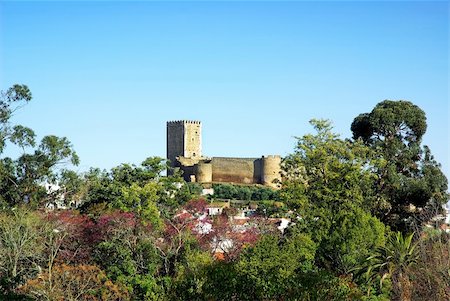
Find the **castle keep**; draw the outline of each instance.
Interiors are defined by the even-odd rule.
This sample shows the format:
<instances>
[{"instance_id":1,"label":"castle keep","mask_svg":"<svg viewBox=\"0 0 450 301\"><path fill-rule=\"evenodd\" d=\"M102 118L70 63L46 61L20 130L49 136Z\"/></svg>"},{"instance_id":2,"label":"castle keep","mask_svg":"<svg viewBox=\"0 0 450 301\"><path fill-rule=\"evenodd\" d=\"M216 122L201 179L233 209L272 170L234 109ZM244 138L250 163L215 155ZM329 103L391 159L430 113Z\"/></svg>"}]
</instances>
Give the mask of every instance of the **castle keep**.
<instances>
[{"instance_id":1,"label":"castle keep","mask_svg":"<svg viewBox=\"0 0 450 301\"><path fill-rule=\"evenodd\" d=\"M280 171L281 157L277 155L263 156L259 158L240 158L214 157L210 158L203 156L202 152L201 131L201 121L193 121L183 120L181 121L171 121L167 122L167 158L170 162L172 168L178 168L182 170L184 178L187 181L205 184L212 183L260 184L276 188L276 180L280 181ZM172 173L169 169L168 174Z\"/></svg>"}]
</instances>

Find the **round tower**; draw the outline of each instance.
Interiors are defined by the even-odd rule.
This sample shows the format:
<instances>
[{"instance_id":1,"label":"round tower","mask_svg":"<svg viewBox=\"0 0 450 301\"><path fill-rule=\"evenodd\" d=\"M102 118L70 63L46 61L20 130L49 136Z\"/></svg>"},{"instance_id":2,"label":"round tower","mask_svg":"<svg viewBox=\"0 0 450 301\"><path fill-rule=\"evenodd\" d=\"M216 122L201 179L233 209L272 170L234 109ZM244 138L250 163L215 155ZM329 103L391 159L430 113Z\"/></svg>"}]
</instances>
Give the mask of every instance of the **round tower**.
<instances>
[{"instance_id":1,"label":"round tower","mask_svg":"<svg viewBox=\"0 0 450 301\"><path fill-rule=\"evenodd\" d=\"M261 175L262 184L273 188L277 188L277 185L275 180L281 181L281 174L280 176L281 168L281 157L277 155L271 155L267 156L263 156L262 159L262 177Z\"/></svg>"},{"instance_id":2,"label":"round tower","mask_svg":"<svg viewBox=\"0 0 450 301\"><path fill-rule=\"evenodd\" d=\"M211 160L202 160L202 161L197 162L195 171L196 181L199 183L211 183L212 181L212 165Z\"/></svg>"}]
</instances>

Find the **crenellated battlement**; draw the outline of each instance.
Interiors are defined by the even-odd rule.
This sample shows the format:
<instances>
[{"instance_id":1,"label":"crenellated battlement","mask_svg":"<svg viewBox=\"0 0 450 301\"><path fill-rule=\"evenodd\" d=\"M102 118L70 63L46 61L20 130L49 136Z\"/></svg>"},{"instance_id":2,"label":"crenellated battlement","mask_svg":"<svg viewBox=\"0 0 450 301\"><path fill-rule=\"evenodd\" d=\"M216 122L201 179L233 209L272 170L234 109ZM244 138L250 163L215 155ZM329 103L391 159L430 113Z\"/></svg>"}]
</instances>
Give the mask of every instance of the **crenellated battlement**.
<instances>
[{"instance_id":1,"label":"crenellated battlement","mask_svg":"<svg viewBox=\"0 0 450 301\"><path fill-rule=\"evenodd\" d=\"M267 159L281 159L281 156L279 155L266 155L262 156L263 160L264 158Z\"/></svg>"},{"instance_id":2,"label":"crenellated battlement","mask_svg":"<svg viewBox=\"0 0 450 301\"><path fill-rule=\"evenodd\" d=\"M190 120L176 120L172 121L168 121L167 124L167 125L176 124L199 124L200 126L201 122L202 121Z\"/></svg>"}]
</instances>

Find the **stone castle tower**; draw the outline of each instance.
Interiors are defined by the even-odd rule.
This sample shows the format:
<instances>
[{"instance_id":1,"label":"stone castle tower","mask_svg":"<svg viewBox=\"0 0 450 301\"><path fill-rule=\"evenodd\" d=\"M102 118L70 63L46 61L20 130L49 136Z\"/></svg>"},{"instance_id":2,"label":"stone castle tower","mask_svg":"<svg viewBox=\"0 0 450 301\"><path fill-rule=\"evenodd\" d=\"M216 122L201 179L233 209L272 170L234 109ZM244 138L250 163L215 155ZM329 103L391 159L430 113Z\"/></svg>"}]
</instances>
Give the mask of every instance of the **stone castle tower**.
<instances>
[{"instance_id":1,"label":"stone castle tower","mask_svg":"<svg viewBox=\"0 0 450 301\"><path fill-rule=\"evenodd\" d=\"M275 188L279 187L277 184L281 179L280 172L281 156L275 155L263 156L259 158L239 158L219 157L207 158L202 155L201 122L197 121L182 120L180 121L171 121L167 122L167 158L170 162L171 169L168 170L168 175L173 174L173 169L179 169L183 172L183 176L186 181L195 182L206 184L215 183L259 184Z\"/></svg>"},{"instance_id":2,"label":"stone castle tower","mask_svg":"<svg viewBox=\"0 0 450 301\"><path fill-rule=\"evenodd\" d=\"M182 120L180 121L171 121L167 122L167 159L169 159L172 168L179 167L177 163L177 157L194 158L200 159L202 156L201 129L201 121L196 121Z\"/></svg>"}]
</instances>

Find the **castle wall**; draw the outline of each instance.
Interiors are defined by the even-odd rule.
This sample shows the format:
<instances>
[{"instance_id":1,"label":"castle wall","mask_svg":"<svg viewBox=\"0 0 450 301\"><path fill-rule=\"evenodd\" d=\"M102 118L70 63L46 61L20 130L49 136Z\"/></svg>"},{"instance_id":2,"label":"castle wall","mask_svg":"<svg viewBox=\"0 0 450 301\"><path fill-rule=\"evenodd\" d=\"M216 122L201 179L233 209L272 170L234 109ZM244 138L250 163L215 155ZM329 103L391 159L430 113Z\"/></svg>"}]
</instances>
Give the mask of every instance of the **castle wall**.
<instances>
[{"instance_id":1,"label":"castle wall","mask_svg":"<svg viewBox=\"0 0 450 301\"><path fill-rule=\"evenodd\" d=\"M230 158L226 157L200 158L188 158L180 156L177 157L178 166L183 170L183 176L186 181L192 181L200 183L213 183L211 182L224 183L253 184L262 184L276 189L278 184L273 181L280 180L281 162L281 157L276 155L271 155L260 158Z\"/></svg>"},{"instance_id":2,"label":"castle wall","mask_svg":"<svg viewBox=\"0 0 450 301\"><path fill-rule=\"evenodd\" d=\"M240 183L244 184L261 183L261 160L258 158L233 158L217 157L213 157L211 161L212 167L212 181L215 182Z\"/></svg>"}]
</instances>

